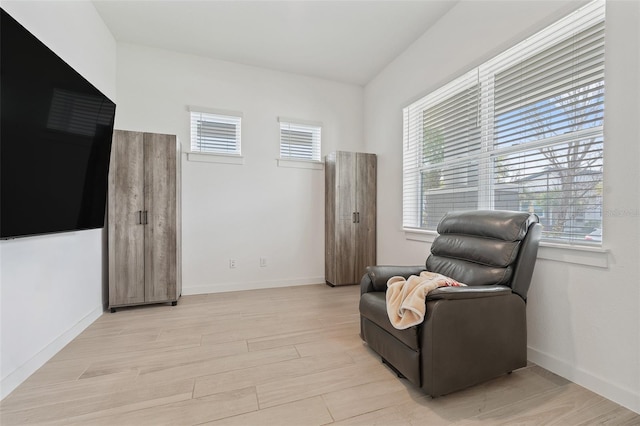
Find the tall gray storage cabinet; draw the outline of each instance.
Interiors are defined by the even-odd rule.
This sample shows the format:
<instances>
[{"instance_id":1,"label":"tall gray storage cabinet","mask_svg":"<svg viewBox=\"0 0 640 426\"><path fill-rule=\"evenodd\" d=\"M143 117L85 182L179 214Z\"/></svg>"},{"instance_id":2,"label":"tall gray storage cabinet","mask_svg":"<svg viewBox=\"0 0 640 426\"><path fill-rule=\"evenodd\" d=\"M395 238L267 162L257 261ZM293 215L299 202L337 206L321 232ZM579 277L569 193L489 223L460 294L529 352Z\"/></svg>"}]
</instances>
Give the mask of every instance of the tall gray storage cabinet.
<instances>
[{"instance_id":1,"label":"tall gray storage cabinet","mask_svg":"<svg viewBox=\"0 0 640 426\"><path fill-rule=\"evenodd\" d=\"M338 151L330 154L325 159L325 281L332 286L348 285L359 283L366 267L376 264L376 191L377 159L375 154Z\"/></svg>"},{"instance_id":2,"label":"tall gray storage cabinet","mask_svg":"<svg viewBox=\"0 0 640 426\"><path fill-rule=\"evenodd\" d=\"M109 307L113 313L117 307L156 303L176 303L181 293L180 148L175 135L170 135L114 130L109 177L108 212L109 276Z\"/></svg>"}]
</instances>

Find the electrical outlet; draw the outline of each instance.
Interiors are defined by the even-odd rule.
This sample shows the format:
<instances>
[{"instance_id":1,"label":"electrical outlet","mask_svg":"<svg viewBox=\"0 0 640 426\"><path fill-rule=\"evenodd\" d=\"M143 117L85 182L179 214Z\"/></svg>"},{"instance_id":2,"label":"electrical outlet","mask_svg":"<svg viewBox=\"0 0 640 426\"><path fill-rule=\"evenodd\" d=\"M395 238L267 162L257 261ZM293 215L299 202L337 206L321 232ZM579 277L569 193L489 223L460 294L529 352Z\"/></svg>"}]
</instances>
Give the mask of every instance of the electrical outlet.
<instances>
[{"instance_id":1,"label":"electrical outlet","mask_svg":"<svg viewBox=\"0 0 640 426\"><path fill-rule=\"evenodd\" d=\"M236 260L234 259L230 259L229 262L229 268L234 269L232 268L236 268Z\"/></svg>"},{"instance_id":2,"label":"electrical outlet","mask_svg":"<svg viewBox=\"0 0 640 426\"><path fill-rule=\"evenodd\" d=\"M260 267L266 267L267 265L267 259L265 258L260 258Z\"/></svg>"}]
</instances>

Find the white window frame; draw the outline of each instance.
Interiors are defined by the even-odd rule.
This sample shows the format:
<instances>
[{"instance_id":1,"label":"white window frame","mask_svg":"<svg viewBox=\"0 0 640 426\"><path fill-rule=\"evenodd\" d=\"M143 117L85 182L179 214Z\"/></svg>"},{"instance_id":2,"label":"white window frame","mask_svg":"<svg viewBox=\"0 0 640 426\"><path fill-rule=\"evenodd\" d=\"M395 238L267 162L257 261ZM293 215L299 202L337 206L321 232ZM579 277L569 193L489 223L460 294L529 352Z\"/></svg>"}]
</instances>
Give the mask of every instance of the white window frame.
<instances>
[{"instance_id":1,"label":"white window frame","mask_svg":"<svg viewBox=\"0 0 640 426\"><path fill-rule=\"evenodd\" d=\"M494 76L526 58L546 49L554 43L592 25L591 19L604 19L604 1L596 1L591 3L482 65L403 109L403 227L408 239L431 242L436 233L434 228L426 229L420 225L422 196L421 171L429 169L421 164L422 136L422 111L451 97L473 84L480 84L481 100L478 106L478 124L481 130L480 150L472 154L460 157L448 158L438 164L438 168L454 165L456 162L473 160L479 162L478 185L478 209L494 209L494 177L493 162L500 156L558 145L569 138L566 134L512 146L494 148L493 83ZM573 248L586 252L603 252L601 244L591 244L586 246L577 241L552 241L545 244L551 252L558 249ZM577 133L582 137L598 137L603 139L603 125L574 132L571 136L574 140ZM551 32L557 37L550 41L546 40Z\"/></svg>"},{"instance_id":2,"label":"white window frame","mask_svg":"<svg viewBox=\"0 0 640 426\"><path fill-rule=\"evenodd\" d=\"M232 164L243 164L243 158L241 152L241 141L242 113L238 112L194 106L189 106L188 110L190 113L190 141L189 148L187 152L187 159L191 161L210 162ZM222 125L228 129L228 137L222 138L227 140L219 140L218 146L213 145L207 148L203 146L203 142L199 137L197 125L199 121L205 121Z\"/></svg>"},{"instance_id":3,"label":"white window frame","mask_svg":"<svg viewBox=\"0 0 640 426\"><path fill-rule=\"evenodd\" d=\"M319 170L323 169L321 157L322 122L304 120L282 117L278 117L279 129L279 151L278 166L283 167L306 168ZM308 134L308 151L303 147L294 147L296 140L292 136L292 132L296 132L299 134Z\"/></svg>"}]
</instances>

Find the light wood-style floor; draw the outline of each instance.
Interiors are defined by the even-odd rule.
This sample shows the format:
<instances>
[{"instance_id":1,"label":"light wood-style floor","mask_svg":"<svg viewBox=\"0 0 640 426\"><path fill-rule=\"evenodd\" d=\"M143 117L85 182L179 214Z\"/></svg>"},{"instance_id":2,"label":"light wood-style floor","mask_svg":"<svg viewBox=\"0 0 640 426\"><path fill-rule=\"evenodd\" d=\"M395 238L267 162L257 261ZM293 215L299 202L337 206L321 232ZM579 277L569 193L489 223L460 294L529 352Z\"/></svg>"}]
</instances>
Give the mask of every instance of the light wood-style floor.
<instances>
[{"instance_id":1,"label":"light wood-style floor","mask_svg":"<svg viewBox=\"0 0 640 426\"><path fill-rule=\"evenodd\" d=\"M159 305L125 309L105 314L0 403L0 422L3 426L32 424L85 425L325 425L403 425L488 424L567 425L590 424L640 425L640 416L575 384L534 365L481 385L436 399L425 396L405 380L398 379L359 339L358 286L331 288L324 285L306 286L182 297L177 306Z\"/></svg>"}]
</instances>

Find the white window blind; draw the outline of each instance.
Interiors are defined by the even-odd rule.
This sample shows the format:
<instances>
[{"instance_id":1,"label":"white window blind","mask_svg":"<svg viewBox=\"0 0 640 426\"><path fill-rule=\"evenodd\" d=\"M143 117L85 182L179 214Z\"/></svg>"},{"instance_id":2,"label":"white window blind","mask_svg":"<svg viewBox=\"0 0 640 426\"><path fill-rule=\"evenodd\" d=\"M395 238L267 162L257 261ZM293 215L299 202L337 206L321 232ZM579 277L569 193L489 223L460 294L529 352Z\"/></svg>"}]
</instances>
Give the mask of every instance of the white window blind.
<instances>
[{"instance_id":1,"label":"white window blind","mask_svg":"<svg viewBox=\"0 0 640 426\"><path fill-rule=\"evenodd\" d=\"M445 212L472 209L503 209L528 211L538 214L543 225L543 239L561 243L595 243L586 235L602 228L602 192L604 92L604 1L596 1L584 7L475 69L405 108L403 138L404 162L403 189L403 224L405 228L434 230Z\"/></svg>"},{"instance_id":2,"label":"white window blind","mask_svg":"<svg viewBox=\"0 0 640 426\"><path fill-rule=\"evenodd\" d=\"M241 155L241 116L237 115L228 115L199 111L190 108L191 126L191 151L203 153Z\"/></svg>"},{"instance_id":3,"label":"white window blind","mask_svg":"<svg viewBox=\"0 0 640 426\"><path fill-rule=\"evenodd\" d=\"M280 158L285 159L315 161L321 161L321 125L297 122L293 122L292 120L279 118L280 128Z\"/></svg>"}]
</instances>

